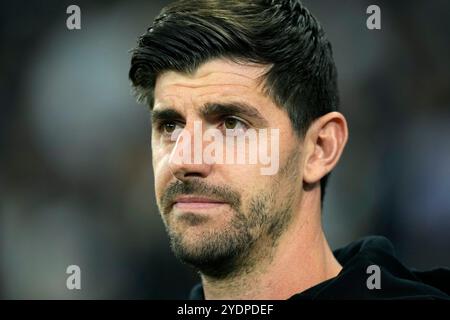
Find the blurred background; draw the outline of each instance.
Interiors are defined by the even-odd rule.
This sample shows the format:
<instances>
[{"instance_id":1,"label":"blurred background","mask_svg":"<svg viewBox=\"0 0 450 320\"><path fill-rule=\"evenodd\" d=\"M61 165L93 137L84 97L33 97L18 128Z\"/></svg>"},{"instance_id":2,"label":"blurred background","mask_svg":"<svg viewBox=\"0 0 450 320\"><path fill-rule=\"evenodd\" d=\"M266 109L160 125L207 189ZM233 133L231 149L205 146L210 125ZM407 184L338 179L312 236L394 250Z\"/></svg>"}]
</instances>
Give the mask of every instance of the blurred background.
<instances>
[{"instance_id":1,"label":"blurred background","mask_svg":"<svg viewBox=\"0 0 450 320\"><path fill-rule=\"evenodd\" d=\"M2 1L0 19L0 299L149 299L186 298L191 288L198 280L197 273L174 259L155 203L151 162L149 112L134 101L127 76L130 60L130 50L167 1L29 1ZM306 5L322 23L333 45L338 70L343 112L349 121L350 139L342 159L331 177L324 207L324 228L333 249L370 234L381 234L392 240L399 256L407 266L421 269L450 265L450 102L449 61L450 1L335 1L303 0ZM79 265L82 271L82 290L66 290L66 267L73 264ZM375 3L381 7L382 30L366 29L366 7ZM66 7L76 3L81 9L81 30L70 31L66 27Z\"/></svg>"}]
</instances>

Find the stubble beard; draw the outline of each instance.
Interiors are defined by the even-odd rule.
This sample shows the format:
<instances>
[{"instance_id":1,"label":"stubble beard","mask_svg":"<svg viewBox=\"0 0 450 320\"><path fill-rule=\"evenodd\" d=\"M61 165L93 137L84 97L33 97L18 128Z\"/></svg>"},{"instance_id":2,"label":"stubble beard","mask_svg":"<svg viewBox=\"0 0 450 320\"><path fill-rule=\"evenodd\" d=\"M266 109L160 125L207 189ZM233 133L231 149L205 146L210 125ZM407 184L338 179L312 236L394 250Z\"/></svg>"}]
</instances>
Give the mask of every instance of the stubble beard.
<instances>
[{"instance_id":1,"label":"stubble beard","mask_svg":"<svg viewBox=\"0 0 450 320\"><path fill-rule=\"evenodd\" d=\"M283 167L268 186L253 196L249 202L246 209L242 209L240 194L227 187L211 186L198 179L191 180L184 182L178 181L169 186L161 200L161 210L172 249L176 257L183 262L192 266L205 276L216 279L222 279L232 277L244 273L249 273L256 268L261 259L270 259L280 237L287 228L292 218L292 206L294 195L294 191L288 192L283 198L278 192L281 188L281 183L293 183L297 174L296 165L299 154L291 154ZM228 203L232 211L232 215L226 226L220 229L214 228L204 231L193 241L169 222L170 209L167 205L168 200L180 194L191 194L218 197ZM208 217L204 217L193 213L185 213L183 217L183 223L196 227L207 222Z\"/></svg>"}]
</instances>

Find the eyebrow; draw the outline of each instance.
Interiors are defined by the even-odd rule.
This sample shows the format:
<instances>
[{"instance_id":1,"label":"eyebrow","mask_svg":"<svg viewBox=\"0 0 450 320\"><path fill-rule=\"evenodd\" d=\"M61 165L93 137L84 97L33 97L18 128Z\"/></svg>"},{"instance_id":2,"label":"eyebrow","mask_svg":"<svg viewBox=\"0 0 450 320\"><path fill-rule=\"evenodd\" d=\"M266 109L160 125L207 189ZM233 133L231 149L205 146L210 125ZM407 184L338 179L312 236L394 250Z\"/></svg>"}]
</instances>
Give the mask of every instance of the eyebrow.
<instances>
[{"instance_id":1,"label":"eyebrow","mask_svg":"<svg viewBox=\"0 0 450 320\"><path fill-rule=\"evenodd\" d=\"M181 120L184 118L183 117L179 112L174 109L168 108L161 110L154 110L154 108L151 112L151 120L152 124L159 123L165 121Z\"/></svg>"},{"instance_id":2,"label":"eyebrow","mask_svg":"<svg viewBox=\"0 0 450 320\"><path fill-rule=\"evenodd\" d=\"M228 103L207 103L201 107L199 112L202 117L205 118L219 117L229 115L239 115L250 119L247 120L254 122L260 126L264 127L268 127L268 121L261 114L258 109L246 103L240 102L230 102Z\"/></svg>"}]
</instances>

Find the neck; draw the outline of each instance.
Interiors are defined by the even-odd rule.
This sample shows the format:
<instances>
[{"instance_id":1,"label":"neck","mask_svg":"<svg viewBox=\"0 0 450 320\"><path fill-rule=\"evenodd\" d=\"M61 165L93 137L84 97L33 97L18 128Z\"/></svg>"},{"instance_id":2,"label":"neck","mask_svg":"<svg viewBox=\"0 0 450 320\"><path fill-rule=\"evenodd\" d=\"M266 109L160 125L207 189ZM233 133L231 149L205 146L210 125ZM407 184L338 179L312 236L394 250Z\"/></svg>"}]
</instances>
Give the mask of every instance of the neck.
<instances>
[{"instance_id":1,"label":"neck","mask_svg":"<svg viewBox=\"0 0 450 320\"><path fill-rule=\"evenodd\" d=\"M320 205L313 208L308 204L307 198L300 207L290 226L280 238L270 252L258 255L256 267L241 273L237 273L231 277L223 279L216 279L202 275L202 281L205 299L222 299L275 300L286 299L328 279L335 277L342 268L333 255L323 232L321 224L321 214ZM316 203L312 198L309 203Z\"/></svg>"}]
</instances>

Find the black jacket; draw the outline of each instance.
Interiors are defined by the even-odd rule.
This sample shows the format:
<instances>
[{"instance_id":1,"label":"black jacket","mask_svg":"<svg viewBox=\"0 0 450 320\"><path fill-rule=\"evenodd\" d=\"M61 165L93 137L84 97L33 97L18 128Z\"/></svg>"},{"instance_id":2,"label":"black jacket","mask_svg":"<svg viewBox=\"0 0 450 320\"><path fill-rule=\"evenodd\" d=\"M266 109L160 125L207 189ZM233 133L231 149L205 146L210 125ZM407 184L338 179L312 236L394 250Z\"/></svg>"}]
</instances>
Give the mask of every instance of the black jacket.
<instances>
[{"instance_id":1,"label":"black jacket","mask_svg":"<svg viewBox=\"0 0 450 320\"><path fill-rule=\"evenodd\" d=\"M445 299L450 300L450 268L437 268L427 271L418 271L406 268L396 257L393 246L389 240L380 236L371 236L351 243L345 247L334 251L334 255L343 268L337 276L292 296L290 300L343 299ZM191 290L190 299L204 299L202 286L199 284ZM374 282L369 277L374 276L376 271L367 268L372 265L379 266L379 289L373 287ZM368 278L370 283L368 288Z\"/></svg>"}]
</instances>

